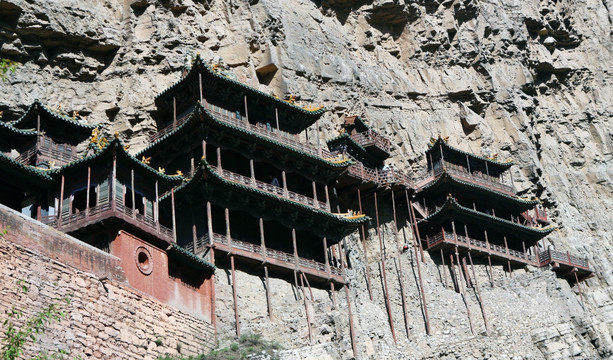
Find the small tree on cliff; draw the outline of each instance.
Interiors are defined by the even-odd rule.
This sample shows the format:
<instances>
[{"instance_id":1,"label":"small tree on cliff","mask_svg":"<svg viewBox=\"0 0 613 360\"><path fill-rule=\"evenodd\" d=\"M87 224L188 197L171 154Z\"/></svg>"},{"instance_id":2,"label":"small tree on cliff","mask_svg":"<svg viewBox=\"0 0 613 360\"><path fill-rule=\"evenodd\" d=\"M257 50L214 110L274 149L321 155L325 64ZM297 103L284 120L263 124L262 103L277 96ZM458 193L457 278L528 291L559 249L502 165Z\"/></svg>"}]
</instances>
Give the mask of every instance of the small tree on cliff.
<instances>
[{"instance_id":1,"label":"small tree on cliff","mask_svg":"<svg viewBox=\"0 0 613 360\"><path fill-rule=\"evenodd\" d=\"M19 65L20 65L20 63L9 59L3 58L1 59L0 60L0 77L2 81L6 81L7 75L10 73L14 73Z\"/></svg>"},{"instance_id":2,"label":"small tree on cliff","mask_svg":"<svg viewBox=\"0 0 613 360\"><path fill-rule=\"evenodd\" d=\"M12 360L16 359L22 355L28 342L35 342L38 336L45 333L48 325L66 316L62 306L70 304L69 296L62 300L47 306L24 321L23 322L24 312L13 305L7 312L7 318L3 323L3 337L1 341L0 360ZM40 351L34 359L62 359L67 353L65 350L61 349L53 352ZM26 294L28 289L23 280L19 280L18 284L22 293ZM6 228L0 231L0 238L6 234Z\"/></svg>"}]
</instances>

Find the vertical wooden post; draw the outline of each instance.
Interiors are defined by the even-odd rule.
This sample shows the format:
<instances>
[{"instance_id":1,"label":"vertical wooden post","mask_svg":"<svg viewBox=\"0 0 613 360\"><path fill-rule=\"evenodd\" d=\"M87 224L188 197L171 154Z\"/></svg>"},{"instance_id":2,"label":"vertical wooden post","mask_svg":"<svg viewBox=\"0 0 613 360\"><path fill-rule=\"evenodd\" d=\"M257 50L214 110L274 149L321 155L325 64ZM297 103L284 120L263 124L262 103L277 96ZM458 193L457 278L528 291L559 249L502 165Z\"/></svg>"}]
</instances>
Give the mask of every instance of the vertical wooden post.
<instances>
[{"instance_id":1,"label":"vertical wooden post","mask_svg":"<svg viewBox=\"0 0 613 360\"><path fill-rule=\"evenodd\" d=\"M417 252L417 248L414 243L414 250L416 262L418 273L418 278L420 286L420 292L422 300L426 331L427 334L430 335L430 324L428 312L427 305L421 272L421 267L418 256ZM408 192L405 188L405 195L412 225L414 237L414 240L421 244L421 238L420 240L419 230L412 203L409 199ZM423 252L422 255L423 258Z\"/></svg>"},{"instance_id":2,"label":"vertical wooden post","mask_svg":"<svg viewBox=\"0 0 613 360\"><path fill-rule=\"evenodd\" d=\"M113 150L113 161L111 185L111 191L109 191L109 193L111 204L111 208L114 213L116 210L116 201L117 197L116 190L117 172L116 161L116 152L117 151Z\"/></svg>"},{"instance_id":3,"label":"vertical wooden post","mask_svg":"<svg viewBox=\"0 0 613 360\"><path fill-rule=\"evenodd\" d=\"M221 154L221 148L219 147L216 148L217 160L217 166L219 173L220 176L222 176L222 171Z\"/></svg>"},{"instance_id":4,"label":"vertical wooden post","mask_svg":"<svg viewBox=\"0 0 613 360\"><path fill-rule=\"evenodd\" d=\"M327 239L324 235L323 239L324 257L325 261L325 265L326 271L328 275L329 281L331 277L331 270L329 262L329 258L327 250Z\"/></svg>"},{"instance_id":5,"label":"vertical wooden post","mask_svg":"<svg viewBox=\"0 0 613 360\"><path fill-rule=\"evenodd\" d=\"M266 293L267 304L267 308L269 319L270 320L272 320L273 315L272 314L272 309L270 291L269 279L268 268L266 264L264 266L265 279Z\"/></svg>"},{"instance_id":6,"label":"vertical wooden post","mask_svg":"<svg viewBox=\"0 0 613 360\"><path fill-rule=\"evenodd\" d=\"M335 286L333 281L330 281L330 289L332 297L333 303L334 308L337 308L337 304L335 290Z\"/></svg>"},{"instance_id":7,"label":"vertical wooden post","mask_svg":"<svg viewBox=\"0 0 613 360\"><path fill-rule=\"evenodd\" d=\"M86 197L86 207L85 209L86 213L86 217L89 217L90 208L89 203L90 205L90 196L91 176L91 167L92 166L88 165L87 170L87 178Z\"/></svg>"},{"instance_id":8,"label":"vertical wooden post","mask_svg":"<svg viewBox=\"0 0 613 360\"><path fill-rule=\"evenodd\" d=\"M364 224L362 222L361 227L361 236L365 259L365 263L366 277L367 287L369 294L370 300L373 301L373 297L370 278L369 259L367 250L366 237L366 233ZM358 198L358 202L360 214L363 213L361 197L361 191L358 186L357 192Z\"/></svg>"},{"instance_id":9,"label":"vertical wooden post","mask_svg":"<svg viewBox=\"0 0 613 360\"><path fill-rule=\"evenodd\" d=\"M404 275L402 265L402 258L400 254L401 245L398 239L397 217L394 192L392 189L391 193L393 216L393 225L394 233L396 240L398 255L398 266L401 293L405 325L406 335L408 340L410 337L410 333L408 319L408 309L404 287Z\"/></svg>"},{"instance_id":10,"label":"vertical wooden post","mask_svg":"<svg viewBox=\"0 0 613 360\"><path fill-rule=\"evenodd\" d=\"M374 195L377 228L377 232L379 240L380 249L381 261L382 274L384 283L384 293L390 327L392 336L395 344L397 343L393 321L391 306L389 299L387 278L386 276L385 255L381 233L379 218L377 192L375 192Z\"/></svg>"},{"instance_id":11,"label":"vertical wooden post","mask_svg":"<svg viewBox=\"0 0 613 360\"><path fill-rule=\"evenodd\" d=\"M488 234L486 229L484 229L484 234L486 243L486 247L488 252L488 256L489 272L490 281L491 287L494 287L493 274L493 270L491 262L491 248L489 243Z\"/></svg>"},{"instance_id":12,"label":"vertical wooden post","mask_svg":"<svg viewBox=\"0 0 613 360\"><path fill-rule=\"evenodd\" d=\"M582 294L582 290L580 284L577 274L577 270L575 269L573 269L573 271L576 282L578 289L579 294L582 306L584 307L585 305Z\"/></svg>"},{"instance_id":13,"label":"vertical wooden post","mask_svg":"<svg viewBox=\"0 0 613 360\"><path fill-rule=\"evenodd\" d=\"M173 130L176 129L177 121L176 98L176 96L173 96Z\"/></svg>"},{"instance_id":14,"label":"vertical wooden post","mask_svg":"<svg viewBox=\"0 0 613 360\"><path fill-rule=\"evenodd\" d=\"M458 287L459 285L461 295L466 307L471 333L474 334L474 331L472 319L470 308L468 302L461 279L458 279ZM460 277L462 276L461 261L460 263L458 251L456 245L456 248L455 255L458 266L458 273Z\"/></svg>"},{"instance_id":15,"label":"vertical wooden post","mask_svg":"<svg viewBox=\"0 0 613 360\"><path fill-rule=\"evenodd\" d=\"M459 282L460 281L456 273L453 254L450 254L450 262L451 272L452 278L454 282L454 290L458 293L460 293Z\"/></svg>"},{"instance_id":16,"label":"vertical wooden post","mask_svg":"<svg viewBox=\"0 0 613 360\"><path fill-rule=\"evenodd\" d=\"M324 188L326 199L326 203L327 209L330 213L331 209L331 207L329 193L327 183L325 186L324 184Z\"/></svg>"},{"instance_id":17,"label":"vertical wooden post","mask_svg":"<svg viewBox=\"0 0 613 360\"><path fill-rule=\"evenodd\" d=\"M444 257L443 249L440 249L440 253L441 257L443 270L444 282L445 288L448 288L448 284L447 279L445 267L446 267Z\"/></svg>"},{"instance_id":18,"label":"vertical wooden post","mask_svg":"<svg viewBox=\"0 0 613 360\"><path fill-rule=\"evenodd\" d=\"M249 160L250 165L250 169L251 181L252 185L255 186L255 177L254 164L254 160L252 159Z\"/></svg>"},{"instance_id":19,"label":"vertical wooden post","mask_svg":"<svg viewBox=\"0 0 613 360\"><path fill-rule=\"evenodd\" d=\"M211 244L212 248L214 248L214 239L212 221L212 214L211 205L210 201L207 201L206 205L207 219L207 230L209 241L210 245Z\"/></svg>"},{"instance_id":20,"label":"vertical wooden post","mask_svg":"<svg viewBox=\"0 0 613 360\"><path fill-rule=\"evenodd\" d=\"M245 95L244 95L244 103L245 113L246 121L250 120L249 119L248 112L247 100L247 96Z\"/></svg>"},{"instance_id":21,"label":"vertical wooden post","mask_svg":"<svg viewBox=\"0 0 613 360\"><path fill-rule=\"evenodd\" d=\"M211 205L210 201L206 201L207 227L207 231L209 240L210 248L210 258L211 264L215 265L215 248L213 238ZM216 315L216 304L215 281L215 274L213 273L211 280L212 284L211 305L211 319L215 334L215 340L217 340Z\"/></svg>"},{"instance_id":22,"label":"vertical wooden post","mask_svg":"<svg viewBox=\"0 0 613 360\"><path fill-rule=\"evenodd\" d=\"M158 181L156 178L155 185L155 208L153 214L154 218L154 222L155 222L159 232L159 194Z\"/></svg>"},{"instance_id":23,"label":"vertical wooden post","mask_svg":"<svg viewBox=\"0 0 613 360\"><path fill-rule=\"evenodd\" d=\"M485 161L485 165L486 171L487 176L489 177L489 170L488 166L487 161Z\"/></svg>"},{"instance_id":24,"label":"vertical wooden post","mask_svg":"<svg viewBox=\"0 0 613 360\"><path fill-rule=\"evenodd\" d=\"M315 206L317 207L318 201L317 194L317 190L316 183L313 179L312 183L313 197Z\"/></svg>"},{"instance_id":25,"label":"vertical wooden post","mask_svg":"<svg viewBox=\"0 0 613 360\"><path fill-rule=\"evenodd\" d=\"M62 219L63 201L65 185L65 179L64 174L62 174L61 179L60 197L59 206L58 226L59 229L61 229L62 223Z\"/></svg>"},{"instance_id":26,"label":"vertical wooden post","mask_svg":"<svg viewBox=\"0 0 613 360\"><path fill-rule=\"evenodd\" d=\"M322 154L322 150L320 140L320 134L319 119L317 119L316 122L316 137L318 152L318 154L321 158Z\"/></svg>"},{"instance_id":27,"label":"vertical wooden post","mask_svg":"<svg viewBox=\"0 0 613 360\"><path fill-rule=\"evenodd\" d=\"M298 286L297 274L298 268L298 253L297 248L296 233L295 228L292 227L291 233L292 235L293 255L294 257L294 277L296 290L297 300L300 296L300 295L298 291L299 287Z\"/></svg>"},{"instance_id":28,"label":"vertical wooden post","mask_svg":"<svg viewBox=\"0 0 613 360\"><path fill-rule=\"evenodd\" d=\"M467 164L468 173L471 173L470 163L469 159L468 154L466 154L466 158Z\"/></svg>"},{"instance_id":29,"label":"vertical wooden post","mask_svg":"<svg viewBox=\"0 0 613 360\"><path fill-rule=\"evenodd\" d=\"M429 156L431 167L432 172L432 176L434 176L435 171L434 166L432 155L432 152L429 152Z\"/></svg>"},{"instance_id":30,"label":"vertical wooden post","mask_svg":"<svg viewBox=\"0 0 613 360\"><path fill-rule=\"evenodd\" d=\"M203 89L202 78L202 74L203 73L199 72L199 95L201 105L203 101Z\"/></svg>"},{"instance_id":31,"label":"vertical wooden post","mask_svg":"<svg viewBox=\"0 0 613 360\"><path fill-rule=\"evenodd\" d=\"M197 232L196 217L194 212L192 208L191 214L192 220L192 231L193 251L194 254L197 254Z\"/></svg>"},{"instance_id":32,"label":"vertical wooden post","mask_svg":"<svg viewBox=\"0 0 613 360\"><path fill-rule=\"evenodd\" d=\"M282 183L285 197L289 196L288 195L287 183L285 170L282 170Z\"/></svg>"},{"instance_id":33,"label":"vertical wooden post","mask_svg":"<svg viewBox=\"0 0 613 360\"><path fill-rule=\"evenodd\" d=\"M202 159L205 159L206 161L206 141L203 137L202 142Z\"/></svg>"},{"instance_id":34,"label":"vertical wooden post","mask_svg":"<svg viewBox=\"0 0 613 360\"><path fill-rule=\"evenodd\" d=\"M301 271L300 273L300 277L301 285L303 300L305 308L305 312L306 318L309 337L309 345L313 345L312 331L311 326L311 322L308 305L306 293L304 289L304 275Z\"/></svg>"},{"instance_id":35,"label":"vertical wooden post","mask_svg":"<svg viewBox=\"0 0 613 360\"><path fill-rule=\"evenodd\" d=\"M230 225L229 210L228 208L224 208L224 212L226 229L226 238L227 240L230 253L233 253L232 244L231 230Z\"/></svg>"},{"instance_id":36,"label":"vertical wooden post","mask_svg":"<svg viewBox=\"0 0 613 360\"><path fill-rule=\"evenodd\" d=\"M131 190L132 208L132 217L135 218L135 212L136 208L135 199L134 178L134 169L131 169Z\"/></svg>"},{"instance_id":37,"label":"vertical wooden post","mask_svg":"<svg viewBox=\"0 0 613 360\"><path fill-rule=\"evenodd\" d=\"M176 220L175 205L174 192L174 188L171 188L171 204L172 216L173 236L173 240L176 244Z\"/></svg>"},{"instance_id":38,"label":"vertical wooden post","mask_svg":"<svg viewBox=\"0 0 613 360\"><path fill-rule=\"evenodd\" d=\"M195 160L192 152L192 155L190 159L190 177L194 177L193 176L195 172Z\"/></svg>"},{"instance_id":39,"label":"vertical wooden post","mask_svg":"<svg viewBox=\"0 0 613 360\"><path fill-rule=\"evenodd\" d=\"M489 333L489 329L488 322L483 302L482 295L481 297L479 286L478 279L475 272L473 262L470 251L468 251L468 255L470 262L471 268L473 275L474 280L475 278L475 285L477 293L479 303L484 321L484 325L486 330L486 334Z\"/></svg>"},{"instance_id":40,"label":"vertical wooden post","mask_svg":"<svg viewBox=\"0 0 613 360\"><path fill-rule=\"evenodd\" d=\"M277 138L280 136L279 119L278 113L278 109L275 105L275 117L277 133L276 132Z\"/></svg>"},{"instance_id":41,"label":"vertical wooden post","mask_svg":"<svg viewBox=\"0 0 613 360\"><path fill-rule=\"evenodd\" d=\"M507 258L507 262L509 273L509 278L512 274L512 271L510 261L510 254L507 242L507 240L506 236L503 236L503 238L505 246Z\"/></svg>"},{"instance_id":42,"label":"vertical wooden post","mask_svg":"<svg viewBox=\"0 0 613 360\"><path fill-rule=\"evenodd\" d=\"M231 271L233 297L235 316L236 330L237 337L241 338L240 337L241 335L240 331L240 327L239 312L237 298L237 290L235 274L234 255L230 253Z\"/></svg>"}]
</instances>

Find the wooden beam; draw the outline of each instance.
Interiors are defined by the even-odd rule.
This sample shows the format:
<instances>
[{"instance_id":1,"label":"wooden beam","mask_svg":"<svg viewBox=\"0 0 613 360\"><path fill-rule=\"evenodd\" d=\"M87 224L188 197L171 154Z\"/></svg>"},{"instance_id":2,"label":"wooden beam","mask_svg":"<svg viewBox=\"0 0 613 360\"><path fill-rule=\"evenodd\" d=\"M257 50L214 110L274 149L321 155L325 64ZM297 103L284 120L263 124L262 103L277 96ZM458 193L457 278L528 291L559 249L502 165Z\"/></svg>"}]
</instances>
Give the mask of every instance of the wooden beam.
<instances>
[{"instance_id":1,"label":"wooden beam","mask_svg":"<svg viewBox=\"0 0 613 360\"><path fill-rule=\"evenodd\" d=\"M409 319L408 312L408 308L404 286L405 281L404 276L402 265L402 258L400 254L401 245L398 239L398 232L397 215L395 201L394 191L392 189L391 193L393 216L393 226L394 234L396 241L398 256L397 254L398 262L398 267L401 293L404 319L405 323L405 328L407 339L410 339L410 333L408 319Z\"/></svg>"},{"instance_id":2,"label":"wooden beam","mask_svg":"<svg viewBox=\"0 0 613 360\"><path fill-rule=\"evenodd\" d=\"M417 253L417 248L414 243L413 248L418 272L418 276L421 298L422 298L423 310L425 325L427 334L430 335L431 331L426 299L421 272L421 266L419 260L419 256ZM421 241L419 231L415 214L412 203L409 199L408 194L408 190L405 189L405 196L407 201L407 205L410 216L410 220L412 224L413 234L414 241L415 241L421 245ZM422 255L423 258L423 252Z\"/></svg>"},{"instance_id":3,"label":"wooden beam","mask_svg":"<svg viewBox=\"0 0 613 360\"><path fill-rule=\"evenodd\" d=\"M235 318L236 330L237 338L241 336L240 328L239 311L237 299L237 287L235 273L234 255L230 253L231 271L232 286Z\"/></svg>"},{"instance_id":4,"label":"wooden beam","mask_svg":"<svg viewBox=\"0 0 613 360\"><path fill-rule=\"evenodd\" d=\"M370 300L373 301L373 295L371 285L371 281L369 265L369 259L367 250L366 239L366 233L364 224L362 222L361 227L361 237L362 243L365 259L366 281L367 287L369 294ZM361 197L361 192L358 186L357 192L358 198L359 211L362 215L363 213Z\"/></svg>"},{"instance_id":5,"label":"wooden beam","mask_svg":"<svg viewBox=\"0 0 613 360\"><path fill-rule=\"evenodd\" d=\"M392 314L388 291L388 286L386 272L385 259L385 255L380 226L379 218L378 203L377 192L375 192L374 197L376 216L377 232L379 240L381 259L381 266L383 279L384 283L384 287L383 287L385 299L388 315L389 322L392 336L395 344L397 343Z\"/></svg>"},{"instance_id":6,"label":"wooden beam","mask_svg":"<svg viewBox=\"0 0 613 360\"><path fill-rule=\"evenodd\" d=\"M448 287L447 276L446 277L445 263L443 250L441 247L440 252L442 263L443 270L444 282L445 288L447 288Z\"/></svg>"},{"instance_id":7,"label":"wooden beam","mask_svg":"<svg viewBox=\"0 0 613 360\"><path fill-rule=\"evenodd\" d=\"M468 251L468 255L473 275L473 277L475 280L475 284L474 288L476 288L477 296L478 301L480 306L484 322L484 324L486 331L486 336L488 332L489 334L489 329L488 322L482 297L480 291L478 280L478 279L475 272L472 257L470 251Z\"/></svg>"},{"instance_id":8,"label":"wooden beam","mask_svg":"<svg viewBox=\"0 0 613 360\"><path fill-rule=\"evenodd\" d=\"M461 279L458 279L458 284L463 301L464 301L467 312L469 322L469 326L472 334L474 334L474 330L472 318L470 308L468 302ZM461 264L459 257L457 246L456 247L455 252L455 256L457 261L458 267L458 273L460 277L462 273Z\"/></svg>"},{"instance_id":9,"label":"wooden beam","mask_svg":"<svg viewBox=\"0 0 613 360\"><path fill-rule=\"evenodd\" d=\"M271 321L273 316L272 311L271 299L270 290L269 277L267 264L265 264L264 267L265 278L266 294L267 304L267 308L269 319Z\"/></svg>"},{"instance_id":10,"label":"wooden beam","mask_svg":"<svg viewBox=\"0 0 613 360\"><path fill-rule=\"evenodd\" d=\"M229 210L228 208L224 208L225 219L226 231L226 237L228 242L228 246L231 254L233 252L232 249L232 240L230 226Z\"/></svg>"},{"instance_id":11,"label":"wooden beam","mask_svg":"<svg viewBox=\"0 0 613 360\"><path fill-rule=\"evenodd\" d=\"M304 305L305 307L305 312L306 318L310 345L313 345L313 339L312 332L310 315L307 300L306 294L304 288L304 279L303 281L304 276L302 272L300 272L300 278Z\"/></svg>"}]
</instances>

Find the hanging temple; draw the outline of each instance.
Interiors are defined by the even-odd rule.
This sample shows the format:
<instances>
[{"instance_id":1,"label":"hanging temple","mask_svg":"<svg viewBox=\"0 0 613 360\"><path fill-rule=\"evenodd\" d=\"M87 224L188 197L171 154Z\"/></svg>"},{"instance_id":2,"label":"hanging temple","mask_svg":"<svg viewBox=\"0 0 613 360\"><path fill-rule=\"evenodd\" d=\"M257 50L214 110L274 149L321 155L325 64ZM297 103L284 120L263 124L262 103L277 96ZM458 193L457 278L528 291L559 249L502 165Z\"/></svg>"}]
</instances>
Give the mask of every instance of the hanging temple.
<instances>
[{"instance_id":1,"label":"hanging temple","mask_svg":"<svg viewBox=\"0 0 613 360\"><path fill-rule=\"evenodd\" d=\"M404 216L416 239L413 244L403 244L396 238L399 251L414 251L419 264L425 250L455 270L449 272L455 291L461 291L454 266L466 265L466 256L490 267L489 276L493 286L491 263L502 264L507 271L526 266L549 267L561 276L577 282L593 274L586 259L546 247L543 238L555 229L538 201L517 197L510 169L514 162L478 156L450 146L444 137L431 138L425 155L427 166L423 173L413 177L385 163L393 148L391 141L375 131L359 116L344 116L339 135L324 142L319 137L318 120L325 111L322 107L304 108L240 83L216 67L208 65L198 55L179 81L154 98L162 120L146 148L132 156L116 134L109 141L99 129L73 114L69 117L59 109L53 110L36 101L21 118L11 122L0 121L0 204L121 258L130 285L164 301L166 286L150 286L170 281L185 285L181 293L188 299L202 298L206 301L184 301L185 305L214 322L215 313L213 277L216 267L234 270L236 265L249 272L287 279L290 283L334 289L348 286L344 270L348 267L344 238L358 229L364 248L374 216L380 237L379 206L392 202L394 229L397 233L397 214ZM362 208L374 203L375 212L366 216ZM155 269L153 265L167 264L167 269Z\"/></svg>"}]
</instances>

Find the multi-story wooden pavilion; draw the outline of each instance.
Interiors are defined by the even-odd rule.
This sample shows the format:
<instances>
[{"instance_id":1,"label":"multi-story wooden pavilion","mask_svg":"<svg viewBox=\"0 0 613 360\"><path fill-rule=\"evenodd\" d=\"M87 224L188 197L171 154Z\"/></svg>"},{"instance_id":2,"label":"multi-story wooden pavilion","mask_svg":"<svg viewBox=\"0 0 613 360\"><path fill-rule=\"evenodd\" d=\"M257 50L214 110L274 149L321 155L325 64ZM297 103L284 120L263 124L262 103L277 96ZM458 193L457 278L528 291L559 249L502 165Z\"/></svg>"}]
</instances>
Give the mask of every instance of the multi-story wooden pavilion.
<instances>
[{"instance_id":1,"label":"multi-story wooden pavilion","mask_svg":"<svg viewBox=\"0 0 613 360\"><path fill-rule=\"evenodd\" d=\"M556 228L542 225L546 220L537 206L538 201L519 198L515 193L511 174L506 172L512 165L512 161L501 162L495 157L487 158L468 153L449 145L445 139L439 138L433 141L426 153L427 163L427 173L415 182L415 197L411 205L418 220L420 239L424 247L432 252L440 252L441 256L456 254L456 262L458 253L471 252L477 257L487 257L490 264L494 261L505 263L511 272L512 267L528 265L545 266L537 242ZM586 260L568 256L564 260L555 262L554 269L565 269L579 278L592 274Z\"/></svg>"}]
</instances>

